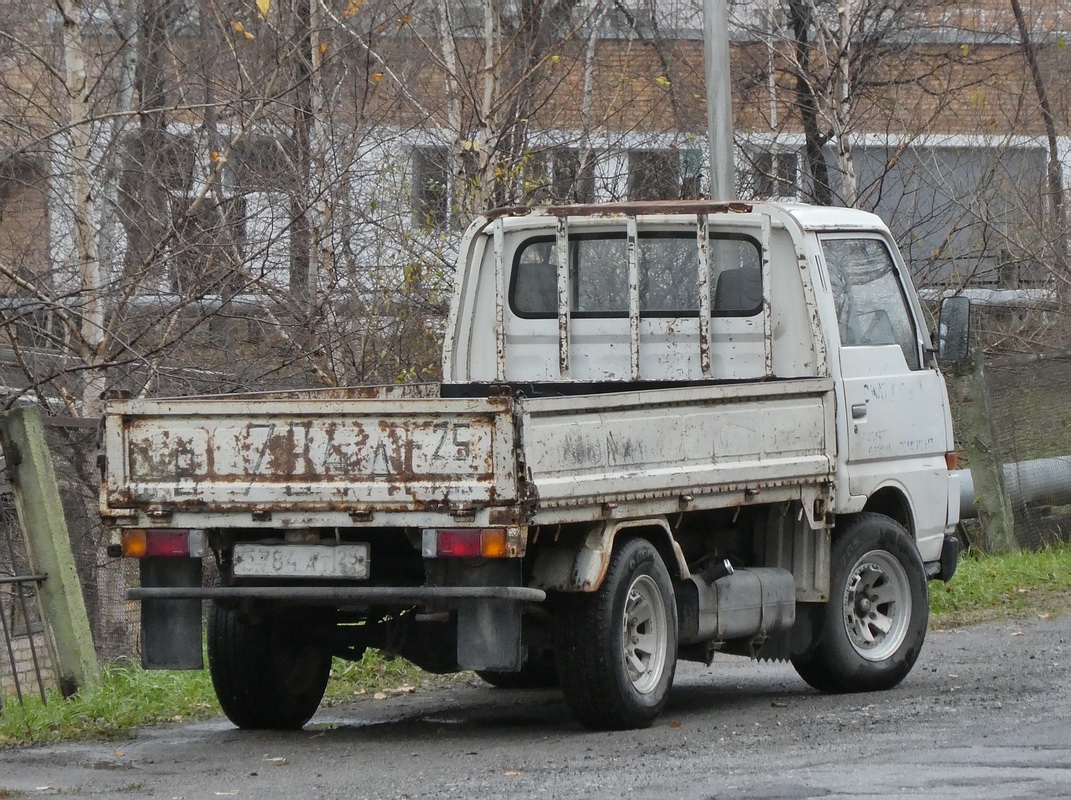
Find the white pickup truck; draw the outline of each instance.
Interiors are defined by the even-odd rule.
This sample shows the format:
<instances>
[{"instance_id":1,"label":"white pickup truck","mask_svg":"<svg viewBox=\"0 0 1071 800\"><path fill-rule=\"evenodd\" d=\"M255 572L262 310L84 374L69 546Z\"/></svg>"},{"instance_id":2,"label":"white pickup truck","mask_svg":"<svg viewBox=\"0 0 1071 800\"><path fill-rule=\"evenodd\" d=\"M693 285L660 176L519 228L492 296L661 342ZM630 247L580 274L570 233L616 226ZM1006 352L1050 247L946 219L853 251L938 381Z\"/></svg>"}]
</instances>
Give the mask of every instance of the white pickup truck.
<instances>
[{"instance_id":1,"label":"white pickup truck","mask_svg":"<svg viewBox=\"0 0 1071 800\"><path fill-rule=\"evenodd\" d=\"M437 672L473 669L497 687L559 685L580 723L599 730L649 726L666 704L678 658L709 662L715 652L790 660L804 680L824 692L870 691L893 687L911 671L926 635L928 578L950 579L957 565L959 492L947 394L917 296L887 227L869 212L802 205L700 201L501 209L476 220L462 242L439 384L174 399L112 399L105 415L102 512L119 533L114 549L141 561L141 587L127 593L142 602L143 662L150 668L201 668L203 600L208 600L208 666L224 713L242 728L299 728L316 712L334 657L357 659L371 646ZM950 352L965 347L968 311L956 304L940 327ZM220 580L202 585L204 558L214 558Z\"/></svg>"}]
</instances>

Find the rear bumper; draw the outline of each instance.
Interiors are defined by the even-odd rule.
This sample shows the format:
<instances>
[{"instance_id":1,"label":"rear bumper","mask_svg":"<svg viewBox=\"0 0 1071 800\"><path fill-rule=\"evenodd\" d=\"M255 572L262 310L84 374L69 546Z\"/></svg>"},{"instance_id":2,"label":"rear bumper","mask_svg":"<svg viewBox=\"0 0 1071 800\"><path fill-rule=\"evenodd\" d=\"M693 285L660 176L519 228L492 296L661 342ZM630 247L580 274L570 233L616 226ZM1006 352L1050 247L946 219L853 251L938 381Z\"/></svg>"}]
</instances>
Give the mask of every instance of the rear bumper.
<instances>
[{"instance_id":1,"label":"rear bumper","mask_svg":"<svg viewBox=\"0 0 1071 800\"><path fill-rule=\"evenodd\" d=\"M440 603L467 600L498 600L518 602L542 602L546 600L546 591L539 589L513 586L461 587L356 587L288 586L186 587L147 587L127 589L126 598L132 600L183 599L192 600L261 600L298 602L309 605L366 604L370 605Z\"/></svg>"},{"instance_id":2,"label":"rear bumper","mask_svg":"<svg viewBox=\"0 0 1071 800\"><path fill-rule=\"evenodd\" d=\"M927 577L934 580L950 581L957 570L960 551L960 543L957 537L947 533L944 537L939 562L926 563L927 571Z\"/></svg>"}]
</instances>

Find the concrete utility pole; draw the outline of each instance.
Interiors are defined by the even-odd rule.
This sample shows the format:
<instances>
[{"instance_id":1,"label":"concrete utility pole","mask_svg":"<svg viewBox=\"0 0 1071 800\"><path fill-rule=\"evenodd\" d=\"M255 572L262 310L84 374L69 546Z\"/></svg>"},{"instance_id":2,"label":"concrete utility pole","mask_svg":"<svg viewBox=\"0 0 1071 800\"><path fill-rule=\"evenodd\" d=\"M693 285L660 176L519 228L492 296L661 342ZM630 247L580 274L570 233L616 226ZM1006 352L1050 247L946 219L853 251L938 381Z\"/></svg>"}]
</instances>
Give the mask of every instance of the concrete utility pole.
<instances>
[{"instance_id":1,"label":"concrete utility pole","mask_svg":"<svg viewBox=\"0 0 1071 800\"><path fill-rule=\"evenodd\" d=\"M63 696L69 696L81 688L99 683L100 675L80 582L76 570L61 500L39 410L31 406L12 410L0 416L0 437L19 518L26 540L28 558L32 572L48 575L37 591L44 618L51 631L54 645L54 667Z\"/></svg>"},{"instance_id":2,"label":"concrete utility pole","mask_svg":"<svg viewBox=\"0 0 1071 800\"><path fill-rule=\"evenodd\" d=\"M704 0L704 41L710 169L710 196L712 200L730 200L736 197L733 128L727 0Z\"/></svg>"}]
</instances>

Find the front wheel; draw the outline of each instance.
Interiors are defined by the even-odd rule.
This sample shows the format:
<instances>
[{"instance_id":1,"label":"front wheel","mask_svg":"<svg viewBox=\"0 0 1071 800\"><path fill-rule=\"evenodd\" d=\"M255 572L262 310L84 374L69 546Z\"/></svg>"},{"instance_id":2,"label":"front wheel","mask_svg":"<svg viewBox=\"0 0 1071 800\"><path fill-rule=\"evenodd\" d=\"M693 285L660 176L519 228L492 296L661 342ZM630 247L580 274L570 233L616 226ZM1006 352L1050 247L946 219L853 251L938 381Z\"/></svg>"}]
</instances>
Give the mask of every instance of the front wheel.
<instances>
[{"instance_id":1,"label":"front wheel","mask_svg":"<svg viewBox=\"0 0 1071 800\"><path fill-rule=\"evenodd\" d=\"M582 725L597 730L621 730L650 726L666 705L675 670L677 645L677 613L671 579L662 558L650 542L639 538L626 541L613 552L603 584L595 593L567 597L561 623L557 628L556 652L559 678L567 703Z\"/></svg>"},{"instance_id":2,"label":"front wheel","mask_svg":"<svg viewBox=\"0 0 1071 800\"><path fill-rule=\"evenodd\" d=\"M299 729L313 716L323 696L330 675L331 655L327 650L301 636L299 626L274 615L257 620L216 604L209 615L207 643L209 669L215 692L224 713L238 728L289 730Z\"/></svg>"},{"instance_id":3,"label":"front wheel","mask_svg":"<svg viewBox=\"0 0 1071 800\"><path fill-rule=\"evenodd\" d=\"M914 667L925 638L929 615L927 579L918 550L906 530L897 521L879 514L865 513L851 519L837 537L832 548L830 600L825 605L810 607L813 634L809 646L791 661L799 675L813 687L825 692L852 692L884 690L898 685Z\"/></svg>"}]
</instances>

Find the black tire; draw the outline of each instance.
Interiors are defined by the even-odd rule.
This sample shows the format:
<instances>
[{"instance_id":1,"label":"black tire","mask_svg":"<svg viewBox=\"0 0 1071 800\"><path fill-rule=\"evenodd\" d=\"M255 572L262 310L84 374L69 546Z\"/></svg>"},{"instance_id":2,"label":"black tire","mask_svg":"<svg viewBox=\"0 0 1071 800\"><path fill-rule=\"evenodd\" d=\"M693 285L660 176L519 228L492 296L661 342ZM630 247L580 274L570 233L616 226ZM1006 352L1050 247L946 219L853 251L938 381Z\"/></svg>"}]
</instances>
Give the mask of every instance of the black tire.
<instances>
[{"instance_id":1,"label":"black tire","mask_svg":"<svg viewBox=\"0 0 1071 800\"><path fill-rule=\"evenodd\" d=\"M551 650L543 648L531 651L522 666L521 671L509 672L485 670L477 670L476 674L487 683L497 688L511 690L552 688L558 686L558 677L554 656Z\"/></svg>"},{"instance_id":2,"label":"black tire","mask_svg":"<svg viewBox=\"0 0 1071 800\"><path fill-rule=\"evenodd\" d=\"M577 719L586 727L596 730L619 730L649 727L665 707L675 671L677 648L677 614L671 578L660 555L650 542L638 538L625 541L614 549L604 581L596 593L565 596L562 618L556 630L556 651L559 679L567 702Z\"/></svg>"},{"instance_id":3,"label":"black tire","mask_svg":"<svg viewBox=\"0 0 1071 800\"><path fill-rule=\"evenodd\" d=\"M298 730L313 716L324 694L330 673L331 657L329 652L296 636L294 626L285 625L276 617L257 622L232 610L214 605L209 615L207 645L209 669L216 695L225 714L240 729Z\"/></svg>"},{"instance_id":4,"label":"black tire","mask_svg":"<svg viewBox=\"0 0 1071 800\"><path fill-rule=\"evenodd\" d=\"M899 684L913 668L924 642L929 617L928 586L924 566L912 538L899 522L880 514L864 513L850 519L839 532L832 546L830 600L821 606L811 606L803 612L811 615L812 637L804 652L791 659L797 673L813 687L823 692L840 693L886 690Z\"/></svg>"}]
</instances>

